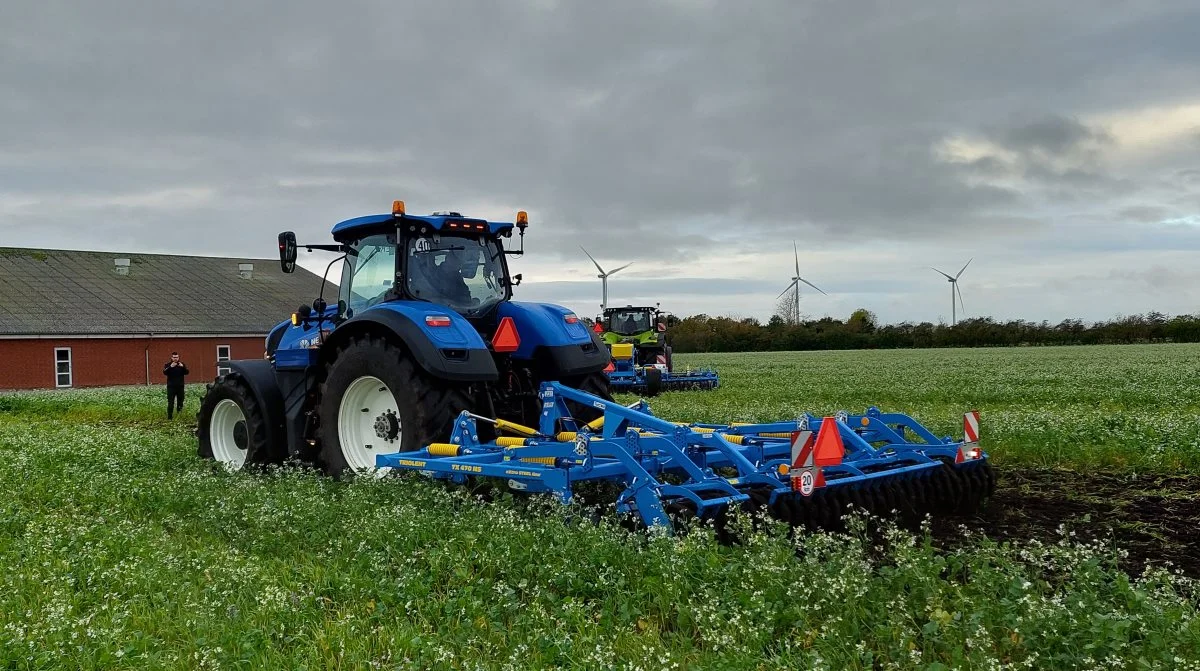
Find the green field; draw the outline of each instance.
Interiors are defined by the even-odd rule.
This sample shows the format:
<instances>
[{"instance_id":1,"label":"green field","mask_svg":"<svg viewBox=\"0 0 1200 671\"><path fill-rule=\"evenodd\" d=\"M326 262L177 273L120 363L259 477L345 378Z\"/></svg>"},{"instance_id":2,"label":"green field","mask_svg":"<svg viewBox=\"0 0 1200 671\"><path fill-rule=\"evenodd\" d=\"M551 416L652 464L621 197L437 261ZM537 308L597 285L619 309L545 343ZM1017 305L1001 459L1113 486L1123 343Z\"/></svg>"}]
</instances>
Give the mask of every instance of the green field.
<instances>
[{"instance_id":1,"label":"green field","mask_svg":"<svg viewBox=\"0 0 1200 671\"><path fill-rule=\"evenodd\" d=\"M1194 577L1161 565L1126 573L1122 544L1061 536L997 541L975 534L968 522L949 544L944 533L873 532L795 536L776 525L731 548L705 534L651 539L615 527L578 522L557 505L505 499L489 502L414 477L339 483L291 468L262 477L218 472L197 458L190 425L166 420L161 388L0 394L0 669L172 668L721 669L1031 668L1080 669L1200 669L1200 591ZM1182 476L1153 496L1163 505L1194 499L1200 460L1200 345L796 353L678 356L680 364L713 364L722 374L720 391L667 394L651 402L657 413L679 420L768 420L868 406L907 412L941 433L959 433L963 410L981 410L983 439L1003 480L1048 473L1056 480L1082 483ZM191 388L185 418L194 417L199 389Z\"/></svg>"}]
</instances>

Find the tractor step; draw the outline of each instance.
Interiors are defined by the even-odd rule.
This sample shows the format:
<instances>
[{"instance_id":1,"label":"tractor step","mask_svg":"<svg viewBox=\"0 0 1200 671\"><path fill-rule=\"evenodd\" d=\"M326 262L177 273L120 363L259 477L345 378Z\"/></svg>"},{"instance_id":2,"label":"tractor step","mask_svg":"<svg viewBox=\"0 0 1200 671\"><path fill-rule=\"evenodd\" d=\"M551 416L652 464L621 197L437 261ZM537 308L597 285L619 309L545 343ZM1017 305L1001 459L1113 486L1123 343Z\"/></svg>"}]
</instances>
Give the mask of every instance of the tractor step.
<instances>
[{"instance_id":1,"label":"tractor step","mask_svg":"<svg viewBox=\"0 0 1200 671\"><path fill-rule=\"evenodd\" d=\"M641 400L627 406L554 383L544 383L539 391L543 411L536 429L463 412L458 417L448 443L436 443L419 450L377 456L376 466L412 471L461 483L472 477L499 478L515 491L555 494L564 504L573 501L576 486L587 481L608 481L625 487L616 500L617 513L629 513L646 526L672 527L672 515L682 512L705 519L746 504L764 508L795 526L834 527L848 505L879 513L953 513L976 508L995 486L987 456L978 445L978 414L969 412L964 419L964 441L937 437L911 417L870 408L860 416L842 412L823 418L807 414L785 421L754 424L682 424L661 419ZM567 401L601 410L601 418L585 424L570 416ZM484 421L511 435L480 443L476 421Z\"/></svg>"}]
</instances>

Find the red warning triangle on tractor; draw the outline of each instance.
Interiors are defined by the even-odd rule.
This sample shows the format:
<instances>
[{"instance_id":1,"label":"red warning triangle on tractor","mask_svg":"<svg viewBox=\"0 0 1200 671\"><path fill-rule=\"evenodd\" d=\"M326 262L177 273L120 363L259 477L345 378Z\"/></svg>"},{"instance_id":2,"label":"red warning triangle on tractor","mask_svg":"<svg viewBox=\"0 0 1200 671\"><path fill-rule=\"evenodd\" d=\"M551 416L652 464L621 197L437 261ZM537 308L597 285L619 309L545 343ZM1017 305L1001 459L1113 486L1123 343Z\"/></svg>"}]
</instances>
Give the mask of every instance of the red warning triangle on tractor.
<instances>
[{"instance_id":1,"label":"red warning triangle on tractor","mask_svg":"<svg viewBox=\"0 0 1200 671\"><path fill-rule=\"evenodd\" d=\"M500 322L493 337L492 343L494 352L512 352L517 350L521 341L514 323L511 317L504 317Z\"/></svg>"},{"instance_id":2,"label":"red warning triangle on tractor","mask_svg":"<svg viewBox=\"0 0 1200 671\"><path fill-rule=\"evenodd\" d=\"M814 449L815 455L814 461L816 466L828 466L837 465L842 462L844 454L844 447L836 420L832 417L825 417L818 432Z\"/></svg>"}]
</instances>

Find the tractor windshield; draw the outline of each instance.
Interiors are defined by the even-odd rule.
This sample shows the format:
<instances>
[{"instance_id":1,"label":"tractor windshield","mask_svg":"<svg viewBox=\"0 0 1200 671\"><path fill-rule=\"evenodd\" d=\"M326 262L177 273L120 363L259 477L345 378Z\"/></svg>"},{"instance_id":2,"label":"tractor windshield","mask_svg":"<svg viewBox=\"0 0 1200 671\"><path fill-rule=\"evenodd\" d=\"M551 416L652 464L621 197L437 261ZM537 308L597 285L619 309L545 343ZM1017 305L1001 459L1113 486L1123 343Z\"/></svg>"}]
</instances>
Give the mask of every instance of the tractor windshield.
<instances>
[{"instance_id":1,"label":"tractor windshield","mask_svg":"<svg viewBox=\"0 0 1200 671\"><path fill-rule=\"evenodd\" d=\"M490 236L441 236L408 239L406 250L406 281L408 292L415 298L443 305L463 314L480 314L505 299L503 252L498 242Z\"/></svg>"},{"instance_id":2,"label":"tractor windshield","mask_svg":"<svg viewBox=\"0 0 1200 671\"><path fill-rule=\"evenodd\" d=\"M634 335L648 331L652 328L649 311L625 310L613 312L610 318L609 330L620 335Z\"/></svg>"}]
</instances>

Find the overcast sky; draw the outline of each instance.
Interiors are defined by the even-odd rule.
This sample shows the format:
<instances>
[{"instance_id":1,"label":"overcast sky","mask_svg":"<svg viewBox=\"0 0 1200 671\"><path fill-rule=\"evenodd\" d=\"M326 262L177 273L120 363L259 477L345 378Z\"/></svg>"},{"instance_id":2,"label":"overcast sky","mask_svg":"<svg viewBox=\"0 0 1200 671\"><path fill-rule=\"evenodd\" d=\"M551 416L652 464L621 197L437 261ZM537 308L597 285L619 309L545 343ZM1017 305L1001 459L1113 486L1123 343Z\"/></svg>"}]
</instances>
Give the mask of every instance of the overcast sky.
<instances>
[{"instance_id":1,"label":"overcast sky","mask_svg":"<svg viewBox=\"0 0 1200 671\"><path fill-rule=\"evenodd\" d=\"M634 262L610 280L610 303L658 301L676 313L768 317L793 273L793 239L799 245L801 274L829 296L804 288L803 313L843 317L864 306L887 322L950 319L949 285L930 265L953 274L972 257L961 283L967 316L1093 320L1155 309L1172 314L1200 312L1200 3L1079 1L767 2L557 2L550 0L402 2L198 2L5 0L0 11L0 245L270 257L278 230L295 229L302 241L323 242L339 219L389 210L392 199L404 198L411 214L446 209L509 221L520 208L531 214L519 298L555 301L591 316L598 309L601 285L581 243L608 268ZM323 268L315 253L303 264Z\"/></svg>"}]
</instances>

